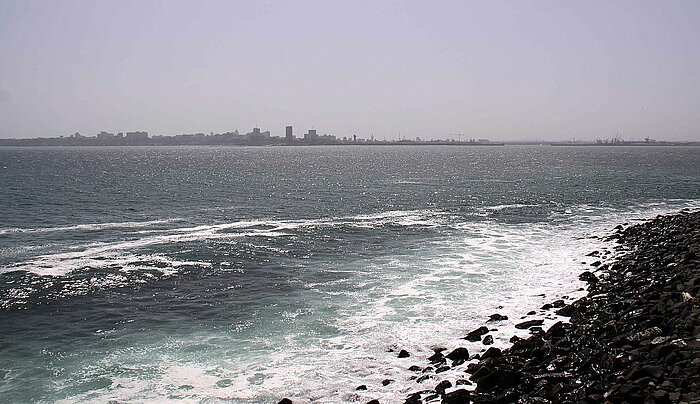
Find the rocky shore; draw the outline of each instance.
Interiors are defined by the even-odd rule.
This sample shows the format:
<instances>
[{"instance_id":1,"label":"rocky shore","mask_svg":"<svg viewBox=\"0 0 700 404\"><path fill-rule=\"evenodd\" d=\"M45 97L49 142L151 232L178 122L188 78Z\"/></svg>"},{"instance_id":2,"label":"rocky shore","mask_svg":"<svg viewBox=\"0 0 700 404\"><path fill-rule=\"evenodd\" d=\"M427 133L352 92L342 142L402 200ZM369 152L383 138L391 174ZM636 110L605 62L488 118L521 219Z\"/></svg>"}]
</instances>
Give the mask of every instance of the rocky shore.
<instances>
[{"instance_id":1,"label":"rocky shore","mask_svg":"<svg viewBox=\"0 0 700 404\"><path fill-rule=\"evenodd\" d=\"M615 262L581 274L581 279L588 283L588 295L558 310L557 314L571 318L569 323L558 322L546 331L535 330L529 339L516 339L509 349L468 366L471 380L476 383L476 389L465 402L488 403L515 402L546 403L573 402L598 403L602 402L657 403L700 402L700 270L700 212L691 213L686 211L678 214L658 217L645 223L617 230L611 237L626 251ZM592 256L601 254L593 251Z\"/></svg>"},{"instance_id":2,"label":"rocky shore","mask_svg":"<svg viewBox=\"0 0 700 404\"><path fill-rule=\"evenodd\" d=\"M565 318L544 331L542 319L533 319L515 324L516 329L529 330L530 336L526 338L512 337L512 346L503 350L491 347L479 354L471 354L463 347L449 351L437 349L424 367L413 365L410 370L416 371L418 386L427 385L430 374L456 368L465 377L442 381L431 388L422 389L402 399L406 404L429 403L657 403L700 403L700 213L685 210L673 215L660 216L647 222L627 227L618 226L608 240L618 243L612 250L590 252L589 257L597 260L579 277L588 284L588 295L569 304L559 299L541 308ZM507 318L495 312L484 326L467 333L464 340L479 341L488 346L493 340L489 327ZM398 357L407 357L411 354L401 350ZM611 256L615 258L607 264L603 258Z\"/></svg>"}]
</instances>

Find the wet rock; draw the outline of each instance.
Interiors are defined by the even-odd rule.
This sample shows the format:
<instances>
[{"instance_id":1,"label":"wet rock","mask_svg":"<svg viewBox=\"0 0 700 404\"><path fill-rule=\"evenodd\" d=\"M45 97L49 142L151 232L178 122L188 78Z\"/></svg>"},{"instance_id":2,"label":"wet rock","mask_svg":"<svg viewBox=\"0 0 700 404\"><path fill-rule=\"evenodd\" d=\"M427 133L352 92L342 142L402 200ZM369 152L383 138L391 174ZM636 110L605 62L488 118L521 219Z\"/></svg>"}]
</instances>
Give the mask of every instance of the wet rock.
<instances>
[{"instance_id":1,"label":"wet rock","mask_svg":"<svg viewBox=\"0 0 700 404\"><path fill-rule=\"evenodd\" d=\"M389 385L391 383L395 381L391 379L386 379L382 381L382 385L385 386Z\"/></svg>"},{"instance_id":2,"label":"wet rock","mask_svg":"<svg viewBox=\"0 0 700 404\"><path fill-rule=\"evenodd\" d=\"M567 332L567 326L565 326L563 322L559 321L551 326L546 332L545 335L547 339L560 338L565 336Z\"/></svg>"},{"instance_id":3,"label":"wet rock","mask_svg":"<svg viewBox=\"0 0 700 404\"><path fill-rule=\"evenodd\" d=\"M507 316L496 313L491 315L490 314L488 322L494 322L508 320L508 318Z\"/></svg>"},{"instance_id":4,"label":"wet rock","mask_svg":"<svg viewBox=\"0 0 700 404\"><path fill-rule=\"evenodd\" d=\"M442 399L442 404L469 404L470 400L470 392L464 389L459 389L452 392L445 394Z\"/></svg>"},{"instance_id":5,"label":"wet rock","mask_svg":"<svg viewBox=\"0 0 700 404\"><path fill-rule=\"evenodd\" d=\"M444 363L445 361L445 359L444 355L440 352L439 351L435 351L433 355L428 358L429 361L434 364L440 363Z\"/></svg>"},{"instance_id":6,"label":"wet rock","mask_svg":"<svg viewBox=\"0 0 700 404\"><path fill-rule=\"evenodd\" d=\"M467 349L463 347L458 347L448 354L446 358L453 361L452 366L457 366L463 363L469 359L469 353Z\"/></svg>"},{"instance_id":7,"label":"wet rock","mask_svg":"<svg viewBox=\"0 0 700 404\"><path fill-rule=\"evenodd\" d=\"M355 388L359 391L366 390L368 389L366 385L361 385Z\"/></svg>"},{"instance_id":8,"label":"wet rock","mask_svg":"<svg viewBox=\"0 0 700 404\"><path fill-rule=\"evenodd\" d=\"M399 353L398 356L398 358L405 358L410 357L410 353L407 351L402 349Z\"/></svg>"},{"instance_id":9,"label":"wet rock","mask_svg":"<svg viewBox=\"0 0 700 404\"><path fill-rule=\"evenodd\" d=\"M488 327L483 326L468 333L463 339L474 342L480 341L481 340L481 336L488 333L489 331Z\"/></svg>"},{"instance_id":10,"label":"wet rock","mask_svg":"<svg viewBox=\"0 0 700 404\"><path fill-rule=\"evenodd\" d=\"M450 366L445 365L443 366L438 367L435 371L436 375L438 373L441 373L447 371L451 369Z\"/></svg>"},{"instance_id":11,"label":"wet rock","mask_svg":"<svg viewBox=\"0 0 700 404\"><path fill-rule=\"evenodd\" d=\"M486 335L483 340L482 343L485 345L492 345L494 342L493 337L490 335Z\"/></svg>"},{"instance_id":12,"label":"wet rock","mask_svg":"<svg viewBox=\"0 0 700 404\"><path fill-rule=\"evenodd\" d=\"M287 398L284 398L277 403L279 404L293 404L293 401Z\"/></svg>"},{"instance_id":13,"label":"wet rock","mask_svg":"<svg viewBox=\"0 0 700 404\"><path fill-rule=\"evenodd\" d=\"M471 363L467 365L465 372L471 374L473 374L483 365L479 363Z\"/></svg>"},{"instance_id":14,"label":"wet rock","mask_svg":"<svg viewBox=\"0 0 700 404\"><path fill-rule=\"evenodd\" d=\"M664 373L662 368L658 366L646 365L641 367L641 371L650 376L657 379L661 378L663 374Z\"/></svg>"},{"instance_id":15,"label":"wet rock","mask_svg":"<svg viewBox=\"0 0 700 404\"><path fill-rule=\"evenodd\" d=\"M552 306L555 308L560 308L565 306L565 301L561 299L552 302Z\"/></svg>"},{"instance_id":16,"label":"wet rock","mask_svg":"<svg viewBox=\"0 0 700 404\"><path fill-rule=\"evenodd\" d=\"M523 373L505 368L496 368L473 380L477 383L476 391L490 391L497 388L500 389L514 387L520 382ZM477 376L476 374L471 377Z\"/></svg>"},{"instance_id":17,"label":"wet rock","mask_svg":"<svg viewBox=\"0 0 700 404\"><path fill-rule=\"evenodd\" d=\"M590 272L584 272L579 275L579 279L582 281L590 283L594 283L598 281L597 277L592 273Z\"/></svg>"},{"instance_id":18,"label":"wet rock","mask_svg":"<svg viewBox=\"0 0 700 404\"><path fill-rule=\"evenodd\" d=\"M409 395L404 403L405 404L422 404L421 395L420 393L415 393L410 395Z\"/></svg>"},{"instance_id":19,"label":"wet rock","mask_svg":"<svg viewBox=\"0 0 700 404\"><path fill-rule=\"evenodd\" d=\"M433 377L430 375L424 375L415 380L417 383L421 383L425 381L426 380L430 379Z\"/></svg>"},{"instance_id":20,"label":"wet rock","mask_svg":"<svg viewBox=\"0 0 700 404\"><path fill-rule=\"evenodd\" d=\"M369 401L365 404L380 404L380 401L375 399Z\"/></svg>"},{"instance_id":21,"label":"wet rock","mask_svg":"<svg viewBox=\"0 0 700 404\"><path fill-rule=\"evenodd\" d=\"M416 365L412 365L412 366L408 368L409 371L418 372L422 371L423 368L419 366Z\"/></svg>"},{"instance_id":22,"label":"wet rock","mask_svg":"<svg viewBox=\"0 0 700 404\"><path fill-rule=\"evenodd\" d=\"M439 383L438 384L434 389L435 392L440 395L444 395L445 394L445 390L452 387L452 383L448 380L444 380Z\"/></svg>"},{"instance_id":23,"label":"wet rock","mask_svg":"<svg viewBox=\"0 0 700 404\"><path fill-rule=\"evenodd\" d=\"M495 357L499 357L503 355L501 349L494 347L490 347L485 351L481 357L482 360Z\"/></svg>"},{"instance_id":24,"label":"wet rock","mask_svg":"<svg viewBox=\"0 0 700 404\"><path fill-rule=\"evenodd\" d=\"M629 342L638 342L654 338L662 335L663 331L658 327L651 327L642 331L635 333L628 337Z\"/></svg>"},{"instance_id":25,"label":"wet rock","mask_svg":"<svg viewBox=\"0 0 700 404\"><path fill-rule=\"evenodd\" d=\"M544 324L544 320L538 320L540 319L536 320L531 320L519 323L514 326L518 329L527 329L534 326L540 326Z\"/></svg>"}]
</instances>

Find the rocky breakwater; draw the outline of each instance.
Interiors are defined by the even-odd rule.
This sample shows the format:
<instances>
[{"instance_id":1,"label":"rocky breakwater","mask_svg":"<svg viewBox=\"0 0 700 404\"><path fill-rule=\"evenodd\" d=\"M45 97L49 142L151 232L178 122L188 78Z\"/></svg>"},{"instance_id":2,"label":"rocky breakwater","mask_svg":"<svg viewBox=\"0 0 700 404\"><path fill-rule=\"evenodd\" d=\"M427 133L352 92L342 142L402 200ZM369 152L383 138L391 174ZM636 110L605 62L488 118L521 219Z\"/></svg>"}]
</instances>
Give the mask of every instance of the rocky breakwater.
<instances>
[{"instance_id":1,"label":"rocky breakwater","mask_svg":"<svg viewBox=\"0 0 700 404\"><path fill-rule=\"evenodd\" d=\"M557 322L546 331L535 329L527 339L514 338L510 348L468 366L471 381L476 383L475 389L464 402L487 403L519 402L524 403L622 403L692 403L700 401L700 213L683 211L678 214L662 216L644 223L625 228L620 227L609 239L619 241L622 253L613 263L599 266L595 271L581 273L581 279L588 283L588 295L558 310L557 314L571 318L569 322Z\"/></svg>"}]
</instances>

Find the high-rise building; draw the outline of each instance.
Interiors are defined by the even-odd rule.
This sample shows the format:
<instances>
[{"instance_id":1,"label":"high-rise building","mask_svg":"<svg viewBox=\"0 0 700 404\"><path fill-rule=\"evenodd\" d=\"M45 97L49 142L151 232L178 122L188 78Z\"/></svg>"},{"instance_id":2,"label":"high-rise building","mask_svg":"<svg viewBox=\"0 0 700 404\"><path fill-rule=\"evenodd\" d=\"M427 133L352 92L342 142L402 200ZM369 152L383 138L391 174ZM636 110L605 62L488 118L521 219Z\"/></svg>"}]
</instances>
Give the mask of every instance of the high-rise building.
<instances>
[{"instance_id":1,"label":"high-rise building","mask_svg":"<svg viewBox=\"0 0 700 404\"><path fill-rule=\"evenodd\" d=\"M294 140L293 131L293 127L291 126L286 126L285 131L285 136L287 143L292 143Z\"/></svg>"},{"instance_id":2,"label":"high-rise building","mask_svg":"<svg viewBox=\"0 0 700 404\"><path fill-rule=\"evenodd\" d=\"M308 133L304 134L304 140L307 142L313 142L317 141L319 137L316 130L314 129L310 129L309 128Z\"/></svg>"}]
</instances>

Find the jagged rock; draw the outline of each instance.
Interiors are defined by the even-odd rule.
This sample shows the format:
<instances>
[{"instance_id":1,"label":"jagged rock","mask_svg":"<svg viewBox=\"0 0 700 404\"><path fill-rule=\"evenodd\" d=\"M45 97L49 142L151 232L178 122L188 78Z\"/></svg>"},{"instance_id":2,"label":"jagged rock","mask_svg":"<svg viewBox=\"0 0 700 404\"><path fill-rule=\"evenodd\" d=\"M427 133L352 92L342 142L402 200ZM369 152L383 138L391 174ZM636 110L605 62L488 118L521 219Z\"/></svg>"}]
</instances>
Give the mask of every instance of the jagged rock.
<instances>
[{"instance_id":1,"label":"jagged rock","mask_svg":"<svg viewBox=\"0 0 700 404\"><path fill-rule=\"evenodd\" d=\"M398 356L398 358L405 358L410 357L410 353L407 351L402 349L399 353Z\"/></svg>"},{"instance_id":2,"label":"jagged rock","mask_svg":"<svg viewBox=\"0 0 700 404\"><path fill-rule=\"evenodd\" d=\"M481 336L489 332L489 331L488 327L483 326L476 329L467 334L463 339L474 342L480 341L481 340Z\"/></svg>"},{"instance_id":3,"label":"jagged rock","mask_svg":"<svg viewBox=\"0 0 700 404\"><path fill-rule=\"evenodd\" d=\"M470 400L470 392L464 389L460 389L449 393L445 394L442 399L442 404L469 404Z\"/></svg>"},{"instance_id":4,"label":"jagged rock","mask_svg":"<svg viewBox=\"0 0 700 404\"><path fill-rule=\"evenodd\" d=\"M632 342L638 342L654 338L662 335L663 331L658 327L651 327L641 331L633 334L626 339Z\"/></svg>"},{"instance_id":5,"label":"jagged rock","mask_svg":"<svg viewBox=\"0 0 700 404\"><path fill-rule=\"evenodd\" d=\"M421 404L422 402L420 393L415 393L410 395L409 395L404 403L405 404Z\"/></svg>"},{"instance_id":6,"label":"jagged rock","mask_svg":"<svg viewBox=\"0 0 700 404\"><path fill-rule=\"evenodd\" d=\"M552 306L555 308L560 308L565 306L565 301L561 299L552 302Z\"/></svg>"},{"instance_id":7,"label":"jagged rock","mask_svg":"<svg viewBox=\"0 0 700 404\"><path fill-rule=\"evenodd\" d=\"M428 358L428 360L432 363L436 364L439 363L443 363L445 362L445 358L443 354L439 351L435 351L433 355Z\"/></svg>"},{"instance_id":8,"label":"jagged rock","mask_svg":"<svg viewBox=\"0 0 700 404\"><path fill-rule=\"evenodd\" d=\"M435 392L440 395L444 395L445 394L445 390L452 387L452 383L447 380L444 380L439 383L438 384L434 389Z\"/></svg>"},{"instance_id":9,"label":"jagged rock","mask_svg":"<svg viewBox=\"0 0 700 404\"><path fill-rule=\"evenodd\" d=\"M356 390L360 391L363 390L367 390L367 386L365 385L361 385L357 387Z\"/></svg>"},{"instance_id":10,"label":"jagged rock","mask_svg":"<svg viewBox=\"0 0 700 404\"><path fill-rule=\"evenodd\" d=\"M462 347L457 347L445 357L453 361L452 366L457 366L463 363L469 359L469 353L467 349Z\"/></svg>"},{"instance_id":11,"label":"jagged rock","mask_svg":"<svg viewBox=\"0 0 700 404\"><path fill-rule=\"evenodd\" d=\"M662 368L658 366L646 365L641 367L641 371L650 376L657 379L661 378L663 374L664 373Z\"/></svg>"},{"instance_id":12,"label":"jagged rock","mask_svg":"<svg viewBox=\"0 0 700 404\"><path fill-rule=\"evenodd\" d=\"M443 366L438 367L435 371L436 375L438 373L441 373L450 370L450 366L445 365Z\"/></svg>"},{"instance_id":13,"label":"jagged rock","mask_svg":"<svg viewBox=\"0 0 700 404\"><path fill-rule=\"evenodd\" d=\"M485 359L502 356L502 352L501 349L494 347L490 347L482 354L481 359Z\"/></svg>"},{"instance_id":14,"label":"jagged rock","mask_svg":"<svg viewBox=\"0 0 700 404\"><path fill-rule=\"evenodd\" d=\"M556 338L560 338L566 335L567 329L566 331L566 327L563 322L559 321L551 326L545 333L545 335L549 338L547 339Z\"/></svg>"},{"instance_id":15,"label":"jagged rock","mask_svg":"<svg viewBox=\"0 0 700 404\"><path fill-rule=\"evenodd\" d=\"M515 325L516 328L521 329L527 329L534 326L540 326L544 324L544 320L541 320L537 319L535 320L531 320L519 323Z\"/></svg>"},{"instance_id":16,"label":"jagged rock","mask_svg":"<svg viewBox=\"0 0 700 404\"><path fill-rule=\"evenodd\" d=\"M508 318L507 316L496 313L491 315L490 314L488 322L492 322L508 320Z\"/></svg>"},{"instance_id":17,"label":"jagged rock","mask_svg":"<svg viewBox=\"0 0 700 404\"><path fill-rule=\"evenodd\" d=\"M483 340L482 343L485 345L492 345L494 342L493 337L490 335L486 335Z\"/></svg>"},{"instance_id":18,"label":"jagged rock","mask_svg":"<svg viewBox=\"0 0 700 404\"><path fill-rule=\"evenodd\" d=\"M284 398L277 403L279 404L293 404L293 401L287 398Z\"/></svg>"},{"instance_id":19,"label":"jagged rock","mask_svg":"<svg viewBox=\"0 0 700 404\"><path fill-rule=\"evenodd\" d=\"M433 378L432 377L431 375L424 375L415 380L417 383L421 383L426 380L429 379Z\"/></svg>"}]
</instances>

